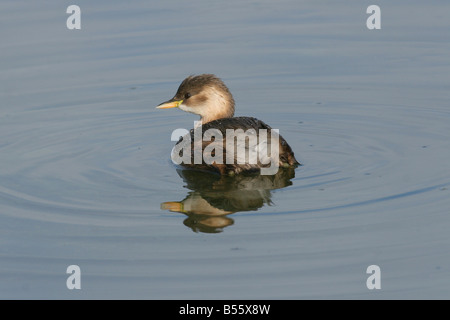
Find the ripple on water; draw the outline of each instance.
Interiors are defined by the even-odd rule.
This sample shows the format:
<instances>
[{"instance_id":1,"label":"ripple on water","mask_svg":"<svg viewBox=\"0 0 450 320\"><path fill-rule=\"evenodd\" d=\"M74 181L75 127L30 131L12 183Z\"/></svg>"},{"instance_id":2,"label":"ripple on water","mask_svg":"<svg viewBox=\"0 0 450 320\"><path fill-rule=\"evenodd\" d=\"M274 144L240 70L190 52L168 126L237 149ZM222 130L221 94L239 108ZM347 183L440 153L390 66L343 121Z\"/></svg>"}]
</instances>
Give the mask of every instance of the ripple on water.
<instances>
[{"instance_id":1,"label":"ripple on water","mask_svg":"<svg viewBox=\"0 0 450 320\"><path fill-rule=\"evenodd\" d=\"M38 220L51 212L56 220L62 211L66 217L84 213L88 218L104 212L104 220L125 213L144 213L156 207L155 195L182 190L182 182L168 159L173 143L170 139L171 131L190 122L181 115L115 108L113 112L100 103L92 115L92 105L85 105L27 111L15 116L9 124L1 128L5 141L0 148L8 171L3 171L0 185L2 205L41 212L28 216ZM450 181L450 170L441 170L447 167L447 155L441 152L448 144L448 113L425 109L386 105L340 106L302 106L303 113L277 115L272 126L280 125L280 131L290 143L304 166L298 168L292 186L275 192L282 194L281 212L289 213L314 212L366 205L408 197L445 187ZM25 128L16 125L31 117L45 120ZM302 207L298 209L297 198L302 198ZM285 117L292 120L282 125Z\"/></svg>"}]
</instances>

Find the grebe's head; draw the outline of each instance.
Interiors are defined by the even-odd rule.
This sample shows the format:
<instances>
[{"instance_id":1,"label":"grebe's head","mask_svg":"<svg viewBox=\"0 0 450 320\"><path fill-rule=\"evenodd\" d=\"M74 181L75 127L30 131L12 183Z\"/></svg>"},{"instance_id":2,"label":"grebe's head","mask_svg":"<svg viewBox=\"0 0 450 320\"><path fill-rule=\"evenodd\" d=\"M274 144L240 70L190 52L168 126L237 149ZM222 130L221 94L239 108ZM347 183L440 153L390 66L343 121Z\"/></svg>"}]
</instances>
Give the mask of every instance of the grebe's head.
<instances>
[{"instance_id":1,"label":"grebe's head","mask_svg":"<svg viewBox=\"0 0 450 320\"><path fill-rule=\"evenodd\" d=\"M157 108L164 109L177 107L184 111L200 115L202 123L206 123L217 119L233 117L234 113L234 100L229 90L221 79L211 74L204 74L200 75L187 77L180 85L175 96L171 99L160 104Z\"/></svg>"}]
</instances>

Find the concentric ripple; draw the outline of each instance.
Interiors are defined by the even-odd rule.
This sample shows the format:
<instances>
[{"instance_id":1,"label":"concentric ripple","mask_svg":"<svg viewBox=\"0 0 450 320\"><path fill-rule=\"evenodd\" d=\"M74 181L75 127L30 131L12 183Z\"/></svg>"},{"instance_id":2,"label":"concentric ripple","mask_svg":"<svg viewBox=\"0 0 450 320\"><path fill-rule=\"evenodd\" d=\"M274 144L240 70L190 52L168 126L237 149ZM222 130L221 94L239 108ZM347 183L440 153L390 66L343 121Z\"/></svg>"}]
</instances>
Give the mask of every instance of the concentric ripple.
<instances>
[{"instance_id":1,"label":"concentric ripple","mask_svg":"<svg viewBox=\"0 0 450 320\"><path fill-rule=\"evenodd\" d=\"M144 214L156 208L160 199L155 195L183 189L183 181L177 176L168 156L173 143L170 139L170 130L188 124L180 115L164 115L151 110L110 108L102 104L64 107L27 111L14 116L2 129L3 143L1 147L3 165L0 191L4 212L17 212L17 208L24 209L21 214L33 212L28 218L80 221L87 217L98 219L99 213L106 220L119 218L122 214ZM293 186L275 192L283 195L276 208L267 207L264 212L317 212L372 204L407 197L445 187L450 183L447 155L441 151L449 148L447 125L450 119L448 113L425 109L378 105L346 106L302 106L303 113L284 115L289 119L280 130L292 146L303 165L297 169ZM22 130L20 123L30 117L44 119ZM92 108L96 108L96 114L91 113ZM300 197L301 209L297 206ZM284 124L280 118L277 123Z\"/></svg>"}]
</instances>

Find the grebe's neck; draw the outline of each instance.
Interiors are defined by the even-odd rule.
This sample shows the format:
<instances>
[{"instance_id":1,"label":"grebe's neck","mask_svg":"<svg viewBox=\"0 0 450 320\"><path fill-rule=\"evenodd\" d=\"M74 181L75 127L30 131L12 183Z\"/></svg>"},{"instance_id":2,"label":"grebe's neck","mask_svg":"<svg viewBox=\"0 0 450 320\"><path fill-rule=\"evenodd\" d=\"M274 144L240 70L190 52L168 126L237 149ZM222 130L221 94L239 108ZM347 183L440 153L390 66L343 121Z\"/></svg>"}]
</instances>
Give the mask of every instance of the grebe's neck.
<instances>
[{"instance_id":1,"label":"grebe's neck","mask_svg":"<svg viewBox=\"0 0 450 320\"><path fill-rule=\"evenodd\" d=\"M204 89L204 93L207 98L203 105L196 107L199 111L198 113L201 117L200 121L204 124L211 121L224 118L229 118L234 116L234 100L229 92L225 92L214 87L208 87Z\"/></svg>"}]
</instances>

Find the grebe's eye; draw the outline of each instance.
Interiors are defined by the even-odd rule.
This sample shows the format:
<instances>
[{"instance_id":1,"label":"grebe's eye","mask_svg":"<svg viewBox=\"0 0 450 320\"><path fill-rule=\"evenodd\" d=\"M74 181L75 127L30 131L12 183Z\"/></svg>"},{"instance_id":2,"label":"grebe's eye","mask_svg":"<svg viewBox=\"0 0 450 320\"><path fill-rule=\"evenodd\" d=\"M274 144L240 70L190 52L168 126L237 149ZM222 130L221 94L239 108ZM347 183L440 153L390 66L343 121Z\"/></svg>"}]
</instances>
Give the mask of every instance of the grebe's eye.
<instances>
[{"instance_id":1,"label":"grebe's eye","mask_svg":"<svg viewBox=\"0 0 450 320\"><path fill-rule=\"evenodd\" d=\"M190 98L191 96L191 94L190 93L186 93L184 97L186 99Z\"/></svg>"}]
</instances>

